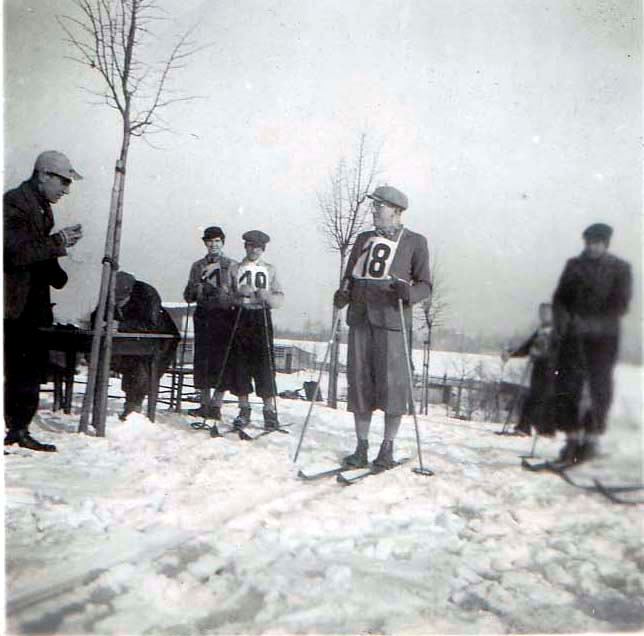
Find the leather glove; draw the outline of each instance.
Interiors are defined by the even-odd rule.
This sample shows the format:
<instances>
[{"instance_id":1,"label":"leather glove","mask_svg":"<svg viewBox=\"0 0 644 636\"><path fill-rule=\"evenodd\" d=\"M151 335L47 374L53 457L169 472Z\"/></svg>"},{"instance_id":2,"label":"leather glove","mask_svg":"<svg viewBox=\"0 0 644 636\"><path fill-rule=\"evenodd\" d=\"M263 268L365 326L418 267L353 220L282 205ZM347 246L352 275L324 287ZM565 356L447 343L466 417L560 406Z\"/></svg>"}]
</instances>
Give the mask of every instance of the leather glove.
<instances>
[{"instance_id":1,"label":"leather glove","mask_svg":"<svg viewBox=\"0 0 644 636\"><path fill-rule=\"evenodd\" d=\"M333 302L334 306L338 309L342 309L343 308L350 303L351 299L350 291L339 289L334 293Z\"/></svg>"},{"instance_id":2,"label":"leather glove","mask_svg":"<svg viewBox=\"0 0 644 636\"><path fill-rule=\"evenodd\" d=\"M272 295L269 289L259 289L256 293L257 299L265 304L270 307L271 303Z\"/></svg>"},{"instance_id":3,"label":"leather glove","mask_svg":"<svg viewBox=\"0 0 644 636\"><path fill-rule=\"evenodd\" d=\"M391 285L392 290L393 290L397 300L401 299L404 303L409 304L410 300L410 296L411 286L408 282L401 279L395 279Z\"/></svg>"},{"instance_id":4,"label":"leather glove","mask_svg":"<svg viewBox=\"0 0 644 636\"><path fill-rule=\"evenodd\" d=\"M241 285L238 289L236 294L240 297L245 298L249 298L252 296L253 292L252 288L248 285Z\"/></svg>"},{"instance_id":5,"label":"leather glove","mask_svg":"<svg viewBox=\"0 0 644 636\"><path fill-rule=\"evenodd\" d=\"M74 225L65 227L58 232L62 239L63 243L66 248L74 246L82 237L82 227L79 223Z\"/></svg>"}]
</instances>

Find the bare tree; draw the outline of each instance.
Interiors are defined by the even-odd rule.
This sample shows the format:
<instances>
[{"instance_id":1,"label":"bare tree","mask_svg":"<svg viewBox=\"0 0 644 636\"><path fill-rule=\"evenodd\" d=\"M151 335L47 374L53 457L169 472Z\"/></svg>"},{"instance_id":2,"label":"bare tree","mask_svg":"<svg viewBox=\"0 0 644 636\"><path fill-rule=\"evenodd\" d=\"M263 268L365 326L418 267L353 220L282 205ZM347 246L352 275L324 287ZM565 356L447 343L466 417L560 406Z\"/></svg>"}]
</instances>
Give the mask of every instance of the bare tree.
<instances>
[{"instance_id":1,"label":"bare tree","mask_svg":"<svg viewBox=\"0 0 644 636\"><path fill-rule=\"evenodd\" d=\"M119 156L116 162L98 305L94 324L89 376L83 406L79 431L86 432L93 403L92 423L99 435L105 435L105 420L112 341L114 300L114 281L119 259L126 169L131 138L169 129L161 116L163 110L174 103L192 98L176 95L169 87L169 77L184 67L186 60L198 50L190 39L191 30L179 36L162 61L146 60L145 51L153 39L154 25L167 17L155 0L72 0L79 15L58 16L58 21L74 54L72 59L98 73L103 90L90 92L100 96L103 102L119 113L122 121L122 141Z\"/></svg>"},{"instance_id":2,"label":"bare tree","mask_svg":"<svg viewBox=\"0 0 644 636\"><path fill-rule=\"evenodd\" d=\"M321 221L320 228L330 250L340 254L339 279L341 284L350 251L358 235L365 227L369 211L367 195L372 189L379 173L380 149L375 147L366 132L362 132L359 136L353 160L340 159L329 177L326 188L317 193ZM331 346L329 369L329 385L327 404L333 408L337 407L338 354L341 335L339 321L335 339ZM334 306L332 324L336 324L338 310Z\"/></svg>"},{"instance_id":3,"label":"bare tree","mask_svg":"<svg viewBox=\"0 0 644 636\"><path fill-rule=\"evenodd\" d=\"M414 308L414 321L419 326L418 332L422 339L423 353L422 388L423 386L420 412L428 415L430 376L430 363L433 329L443 324L447 307L446 288L437 251L433 250L430 253L430 280L432 291L429 297Z\"/></svg>"}]
</instances>

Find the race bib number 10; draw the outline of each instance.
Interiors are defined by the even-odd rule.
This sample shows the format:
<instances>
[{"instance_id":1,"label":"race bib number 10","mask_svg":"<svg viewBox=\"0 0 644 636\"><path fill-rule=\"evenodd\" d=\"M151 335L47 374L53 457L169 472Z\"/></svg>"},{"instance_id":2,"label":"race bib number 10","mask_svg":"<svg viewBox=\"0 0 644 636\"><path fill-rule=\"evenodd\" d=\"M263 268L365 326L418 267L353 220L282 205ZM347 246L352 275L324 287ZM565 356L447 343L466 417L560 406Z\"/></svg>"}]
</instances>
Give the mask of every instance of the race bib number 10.
<instances>
[{"instance_id":1,"label":"race bib number 10","mask_svg":"<svg viewBox=\"0 0 644 636\"><path fill-rule=\"evenodd\" d=\"M375 236L368 240L364 245L352 272L353 279L380 280L387 278L398 246L398 242L389 240L383 237Z\"/></svg>"},{"instance_id":2,"label":"race bib number 10","mask_svg":"<svg viewBox=\"0 0 644 636\"><path fill-rule=\"evenodd\" d=\"M248 264L239 267L237 279L238 287L245 285L249 286L254 291L269 288L269 275L268 268L262 265Z\"/></svg>"}]
</instances>

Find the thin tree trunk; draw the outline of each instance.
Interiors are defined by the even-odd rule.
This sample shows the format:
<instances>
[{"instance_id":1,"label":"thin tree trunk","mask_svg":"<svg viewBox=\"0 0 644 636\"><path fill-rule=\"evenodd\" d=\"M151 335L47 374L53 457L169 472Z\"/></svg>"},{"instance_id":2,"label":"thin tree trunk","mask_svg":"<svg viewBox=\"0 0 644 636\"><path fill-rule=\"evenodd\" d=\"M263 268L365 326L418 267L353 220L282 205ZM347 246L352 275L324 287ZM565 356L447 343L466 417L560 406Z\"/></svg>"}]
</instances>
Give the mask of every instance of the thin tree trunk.
<instances>
[{"instance_id":1,"label":"thin tree trunk","mask_svg":"<svg viewBox=\"0 0 644 636\"><path fill-rule=\"evenodd\" d=\"M116 268L111 272L107 305L106 328L103 357L101 362L104 370L101 375L102 383L98 386L95 401L98 405L94 417L94 426L99 436L105 436L105 424L107 412L107 399L109 387L110 367L111 360L115 304L115 282ZM120 188L118 196L116 220L114 225L113 260L117 265L120 253L121 232L123 217L123 205L125 181L125 173L130 137L129 130L124 126L124 135L120 158L116 165L121 173Z\"/></svg>"},{"instance_id":2,"label":"thin tree trunk","mask_svg":"<svg viewBox=\"0 0 644 636\"><path fill-rule=\"evenodd\" d=\"M339 370L338 371L339 361L339 348L341 340L341 332L342 330L340 322L338 325L335 337L331 346L329 368L329 379L327 405L332 408L337 408L337 386ZM340 269L339 286L341 289L344 274L346 255L344 251L340 251ZM336 324L337 315L339 311L334 304L332 316L332 324Z\"/></svg>"},{"instance_id":3,"label":"thin tree trunk","mask_svg":"<svg viewBox=\"0 0 644 636\"><path fill-rule=\"evenodd\" d=\"M110 211L108 223L98 304L94 320L92 345L90 355L88 377L82 408L78 432L87 433L94 399L100 359L101 343L103 333L108 294L111 277L114 248L114 239L119 197L123 176L117 161L111 197Z\"/></svg>"}]
</instances>

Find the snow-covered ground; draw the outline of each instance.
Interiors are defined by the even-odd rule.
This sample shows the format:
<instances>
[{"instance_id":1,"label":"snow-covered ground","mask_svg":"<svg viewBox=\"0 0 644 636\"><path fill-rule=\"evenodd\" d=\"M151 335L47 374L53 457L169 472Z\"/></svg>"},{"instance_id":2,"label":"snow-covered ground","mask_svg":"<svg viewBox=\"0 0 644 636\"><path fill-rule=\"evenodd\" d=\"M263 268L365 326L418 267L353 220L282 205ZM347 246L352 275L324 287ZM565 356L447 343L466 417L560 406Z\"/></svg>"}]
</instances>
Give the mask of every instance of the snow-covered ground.
<instances>
[{"instance_id":1,"label":"snow-covered ground","mask_svg":"<svg viewBox=\"0 0 644 636\"><path fill-rule=\"evenodd\" d=\"M160 411L155 424L135 413L122 423L115 417L121 405L111 401L106 438L75 434L79 416L50 412L46 397L32 430L37 438L58 444L58 454L35 453L15 447L4 457L7 611L5 633L124 634L431 634L617 632L644 629L644 545L642 541L642 506L617 506L596 493L578 490L551 474L534 474L521 470L518 456L530 448L530 439L495 436L501 424L450 420L441 406L419 420L424 463L435 471L434 477L417 476L408 465L348 487L329 480L307 483L297 479L297 470L335 462L354 447L351 414L315 405L297 465L291 462L310 403L279 399L280 421L290 427L291 435L277 433L246 443L231 435L211 440L207 431L190 429L190 417ZM585 485L598 475L609 484L642 482L641 368L620 366L604 457L571 471ZM396 455L417 457L413 420L407 417L396 447ZM314 373L279 377L279 389L297 388ZM539 440L536 453L552 457L562 440ZM374 417L371 454L376 453L382 430L382 416ZM237 409L227 403L223 415L230 421ZM255 420L261 420L261 406L255 406Z\"/></svg>"}]
</instances>

